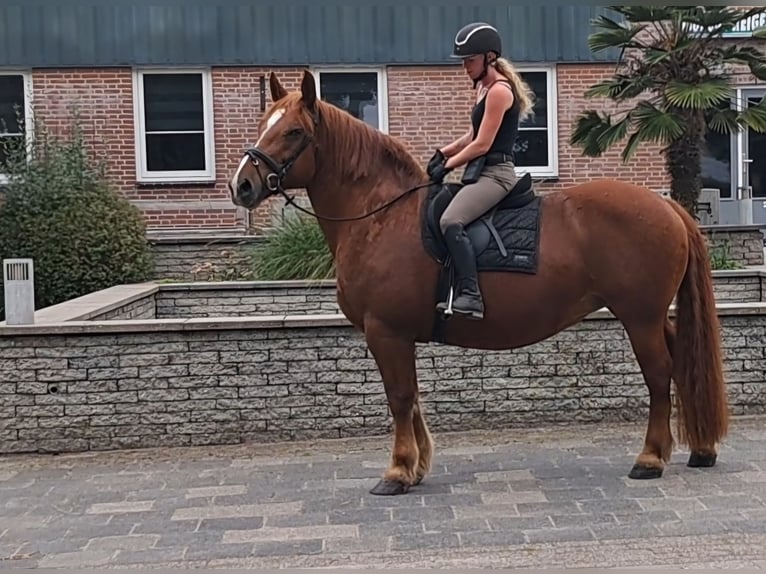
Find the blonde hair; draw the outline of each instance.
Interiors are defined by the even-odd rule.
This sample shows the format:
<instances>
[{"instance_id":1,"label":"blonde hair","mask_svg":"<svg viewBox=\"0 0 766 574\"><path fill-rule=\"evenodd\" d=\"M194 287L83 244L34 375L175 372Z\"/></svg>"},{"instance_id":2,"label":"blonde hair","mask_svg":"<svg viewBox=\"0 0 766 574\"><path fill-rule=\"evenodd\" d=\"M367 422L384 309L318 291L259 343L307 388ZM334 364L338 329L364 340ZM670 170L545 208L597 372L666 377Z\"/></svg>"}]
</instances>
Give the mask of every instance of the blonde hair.
<instances>
[{"instance_id":1,"label":"blonde hair","mask_svg":"<svg viewBox=\"0 0 766 574\"><path fill-rule=\"evenodd\" d=\"M520 120L524 120L528 116L532 115L534 102L534 92L522 78L516 69L510 61L502 57L499 57L489 64L496 68L498 72L508 80L512 85L515 97L518 99L520 106Z\"/></svg>"}]
</instances>

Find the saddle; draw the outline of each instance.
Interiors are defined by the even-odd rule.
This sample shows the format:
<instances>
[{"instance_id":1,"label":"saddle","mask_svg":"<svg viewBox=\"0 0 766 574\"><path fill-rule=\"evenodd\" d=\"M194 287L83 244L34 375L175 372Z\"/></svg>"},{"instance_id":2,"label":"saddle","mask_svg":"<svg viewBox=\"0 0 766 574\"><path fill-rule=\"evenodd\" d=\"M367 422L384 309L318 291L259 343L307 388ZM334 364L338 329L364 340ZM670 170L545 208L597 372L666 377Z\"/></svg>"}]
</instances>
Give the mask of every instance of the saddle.
<instances>
[{"instance_id":1,"label":"saddle","mask_svg":"<svg viewBox=\"0 0 766 574\"><path fill-rule=\"evenodd\" d=\"M476 257L477 271L495 271L533 274L537 273L542 198L534 189L531 176L527 173L521 178L510 192L499 202L465 228L473 246ZM446 244L440 228L439 220L449 204L462 189L463 183L450 183L431 185L424 200L421 230L422 242L427 253L441 265L441 273L437 286L436 301L446 301L451 292L454 282L454 273ZM433 341L442 341L443 322L451 316L437 314L434 326Z\"/></svg>"}]
</instances>

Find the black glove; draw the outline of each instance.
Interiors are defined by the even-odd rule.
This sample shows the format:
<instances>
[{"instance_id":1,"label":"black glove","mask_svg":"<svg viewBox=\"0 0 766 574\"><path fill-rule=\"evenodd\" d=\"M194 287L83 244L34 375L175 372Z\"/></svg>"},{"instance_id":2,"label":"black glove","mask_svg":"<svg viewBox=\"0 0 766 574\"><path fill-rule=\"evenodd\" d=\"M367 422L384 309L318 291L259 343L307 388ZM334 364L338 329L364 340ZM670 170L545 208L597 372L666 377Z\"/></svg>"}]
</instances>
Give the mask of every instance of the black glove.
<instances>
[{"instance_id":1,"label":"black glove","mask_svg":"<svg viewBox=\"0 0 766 574\"><path fill-rule=\"evenodd\" d=\"M441 152L438 148L427 164L427 172L428 176L433 178L434 172L437 168L442 167L446 161L447 157Z\"/></svg>"},{"instance_id":2,"label":"black glove","mask_svg":"<svg viewBox=\"0 0 766 574\"><path fill-rule=\"evenodd\" d=\"M435 183L442 183L444 178L452 169L445 167L445 163L440 163L433 168L429 174L431 181Z\"/></svg>"}]
</instances>

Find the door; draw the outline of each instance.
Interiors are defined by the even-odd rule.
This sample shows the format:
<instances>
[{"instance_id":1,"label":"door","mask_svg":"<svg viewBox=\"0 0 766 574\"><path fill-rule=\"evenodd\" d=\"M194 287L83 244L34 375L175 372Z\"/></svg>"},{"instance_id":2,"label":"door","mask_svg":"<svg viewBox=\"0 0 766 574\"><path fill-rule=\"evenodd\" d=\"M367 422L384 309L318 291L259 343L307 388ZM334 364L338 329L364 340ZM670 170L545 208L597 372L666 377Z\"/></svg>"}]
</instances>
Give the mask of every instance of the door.
<instances>
[{"instance_id":1,"label":"door","mask_svg":"<svg viewBox=\"0 0 766 574\"><path fill-rule=\"evenodd\" d=\"M738 172L735 200L748 202L752 198L752 205L739 206L737 210L739 214L735 223L748 223L750 209L752 209L752 223L759 224L766 223L766 133L760 133L746 128L738 137ZM746 88L741 90L739 102L749 107L758 104L766 94L766 88Z\"/></svg>"},{"instance_id":2,"label":"door","mask_svg":"<svg viewBox=\"0 0 766 574\"><path fill-rule=\"evenodd\" d=\"M762 200L766 199L766 133L760 133L746 128L742 142L741 167L742 172L741 185L744 194L740 194L741 197L747 197L747 191L751 190L751 197ZM766 94L766 89L749 89L743 91L743 98L746 102L748 107L758 104Z\"/></svg>"}]
</instances>

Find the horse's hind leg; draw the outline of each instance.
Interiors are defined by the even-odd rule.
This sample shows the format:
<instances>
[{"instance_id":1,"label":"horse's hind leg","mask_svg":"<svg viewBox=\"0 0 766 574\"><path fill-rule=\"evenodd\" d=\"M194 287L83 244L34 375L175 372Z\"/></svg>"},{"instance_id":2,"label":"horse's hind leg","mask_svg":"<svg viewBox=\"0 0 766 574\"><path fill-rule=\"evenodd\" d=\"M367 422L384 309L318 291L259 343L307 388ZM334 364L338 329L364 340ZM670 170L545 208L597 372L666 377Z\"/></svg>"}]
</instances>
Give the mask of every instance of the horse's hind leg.
<instances>
[{"instance_id":1,"label":"horse's hind leg","mask_svg":"<svg viewBox=\"0 0 766 574\"><path fill-rule=\"evenodd\" d=\"M672 326L666 316L651 321L644 318L624 324L650 394L649 419L644 446L629 474L630 479L649 479L661 477L666 463L670 460L673 447L673 439L670 427L670 417L671 411L670 388L673 365L672 356Z\"/></svg>"},{"instance_id":2,"label":"horse's hind leg","mask_svg":"<svg viewBox=\"0 0 766 574\"><path fill-rule=\"evenodd\" d=\"M394 423L394 443L391 461L382 479L370 492L377 495L396 495L406 493L411 486L419 482L418 472L420 456L418 441L416 437L416 418L422 421L419 411L415 361L415 341L405 339L396 335L380 323L373 322L365 326L367 342L380 371Z\"/></svg>"}]
</instances>

